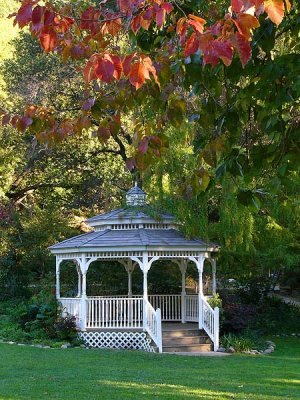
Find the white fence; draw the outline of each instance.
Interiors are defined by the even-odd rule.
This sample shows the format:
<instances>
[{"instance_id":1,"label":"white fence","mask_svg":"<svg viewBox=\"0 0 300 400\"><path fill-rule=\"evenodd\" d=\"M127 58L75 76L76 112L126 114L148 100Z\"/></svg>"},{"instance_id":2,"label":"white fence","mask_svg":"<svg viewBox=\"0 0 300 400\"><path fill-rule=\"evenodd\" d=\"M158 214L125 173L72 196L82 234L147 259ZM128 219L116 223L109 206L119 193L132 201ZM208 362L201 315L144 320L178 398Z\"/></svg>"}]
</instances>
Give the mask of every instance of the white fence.
<instances>
[{"instance_id":1,"label":"white fence","mask_svg":"<svg viewBox=\"0 0 300 400\"><path fill-rule=\"evenodd\" d=\"M143 297L137 297L131 298L125 297L88 297L87 300L86 325L87 328L122 328L139 329L143 327Z\"/></svg>"},{"instance_id":2,"label":"white fence","mask_svg":"<svg viewBox=\"0 0 300 400\"><path fill-rule=\"evenodd\" d=\"M161 317L162 321L181 321L181 295L149 295L148 297L150 302L154 309L161 309Z\"/></svg>"},{"instance_id":3,"label":"white fence","mask_svg":"<svg viewBox=\"0 0 300 400\"><path fill-rule=\"evenodd\" d=\"M198 295L186 295L185 298L185 321L190 322L198 322L199 318L199 306Z\"/></svg>"},{"instance_id":4,"label":"white fence","mask_svg":"<svg viewBox=\"0 0 300 400\"><path fill-rule=\"evenodd\" d=\"M81 309L82 301L80 298L61 298L60 301L62 305L63 311L75 316L77 325L83 327L82 317L85 319L85 327L92 329L103 329L107 328L114 329L143 329L147 331L160 350L162 346L161 340L161 321L174 321L199 322L199 328L204 329L214 343L215 352L219 346L219 309L211 307L204 296L200 296L200 313L199 310L199 295L185 295L183 304L182 301L182 295L149 295L149 301L144 301L141 296L128 297L124 296L98 297L88 297L86 301L86 318ZM146 318L146 325L143 325L143 318Z\"/></svg>"},{"instance_id":5,"label":"white fence","mask_svg":"<svg viewBox=\"0 0 300 400\"><path fill-rule=\"evenodd\" d=\"M199 325L202 326L213 342L214 344L214 351L217 351L219 347L219 308L217 307L214 309L211 307L204 297L203 295L201 298L202 307L201 305L202 311L202 316Z\"/></svg>"},{"instance_id":6,"label":"white fence","mask_svg":"<svg viewBox=\"0 0 300 400\"><path fill-rule=\"evenodd\" d=\"M59 302L60 301L62 309L62 314L64 317L67 313L76 317L76 325L80 327L82 317L81 308L81 299L79 298L60 298Z\"/></svg>"},{"instance_id":7,"label":"white fence","mask_svg":"<svg viewBox=\"0 0 300 400\"><path fill-rule=\"evenodd\" d=\"M152 339L157 346L160 353L161 351L162 353L162 333L161 316L161 312L159 308L155 310L148 300L144 300L145 304L146 312L146 329Z\"/></svg>"}]
</instances>

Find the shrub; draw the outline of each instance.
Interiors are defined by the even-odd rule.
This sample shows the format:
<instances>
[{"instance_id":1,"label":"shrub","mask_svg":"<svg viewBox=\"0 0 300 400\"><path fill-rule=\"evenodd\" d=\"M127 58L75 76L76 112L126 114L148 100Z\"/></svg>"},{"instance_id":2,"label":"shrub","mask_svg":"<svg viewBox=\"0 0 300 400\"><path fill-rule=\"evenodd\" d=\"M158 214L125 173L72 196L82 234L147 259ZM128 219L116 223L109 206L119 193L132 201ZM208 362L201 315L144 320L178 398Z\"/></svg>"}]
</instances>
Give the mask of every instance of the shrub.
<instances>
[{"instance_id":1,"label":"shrub","mask_svg":"<svg viewBox=\"0 0 300 400\"><path fill-rule=\"evenodd\" d=\"M68 315L65 317L59 317L57 321L54 326L56 333L56 337L61 340L67 340L71 341L75 340L77 335L76 326L76 319L74 316Z\"/></svg>"},{"instance_id":2,"label":"shrub","mask_svg":"<svg viewBox=\"0 0 300 400\"><path fill-rule=\"evenodd\" d=\"M221 339L221 344L227 351L230 347L234 348L236 352L249 351L255 348L255 343L251 338L243 336L238 336L229 333L228 335L224 335Z\"/></svg>"},{"instance_id":3,"label":"shrub","mask_svg":"<svg viewBox=\"0 0 300 400\"><path fill-rule=\"evenodd\" d=\"M214 309L215 307L219 307L217 308L222 309L222 299L220 297L219 293L217 293L215 294L207 300L210 306Z\"/></svg>"},{"instance_id":4,"label":"shrub","mask_svg":"<svg viewBox=\"0 0 300 400\"><path fill-rule=\"evenodd\" d=\"M240 332L244 330L253 324L257 314L257 307L253 305L237 303L231 303L227 304L224 304L223 311L224 318L222 322L222 329L225 333L232 332L236 333Z\"/></svg>"}]
</instances>

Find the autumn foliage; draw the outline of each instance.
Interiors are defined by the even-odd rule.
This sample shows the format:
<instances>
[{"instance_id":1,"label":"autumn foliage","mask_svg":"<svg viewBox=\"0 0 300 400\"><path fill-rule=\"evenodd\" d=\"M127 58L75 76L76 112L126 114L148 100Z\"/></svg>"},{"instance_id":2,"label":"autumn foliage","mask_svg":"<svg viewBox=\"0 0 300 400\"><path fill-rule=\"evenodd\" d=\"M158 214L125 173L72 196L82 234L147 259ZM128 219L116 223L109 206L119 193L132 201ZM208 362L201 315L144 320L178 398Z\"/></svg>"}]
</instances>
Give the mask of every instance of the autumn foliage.
<instances>
[{"instance_id":1,"label":"autumn foliage","mask_svg":"<svg viewBox=\"0 0 300 400\"><path fill-rule=\"evenodd\" d=\"M73 9L71 4L59 9L55 8L50 2L46 3L39 0L23 0L19 10L10 16L20 29L27 27L33 36L38 39L44 52L58 52L65 63L71 60L80 61L84 81L87 88L94 82L100 81L106 84L117 83L123 81L132 85L137 91L151 79L161 88L161 71L170 66L174 59L186 59L196 54L202 55L202 66L209 64L215 67L222 62L226 67L231 64L236 54L243 67L251 60L251 44L253 33L260 25L258 17L263 16L279 26L286 12L290 10L289 0L232 0L223 18L215 20L204 18L200 15L185 14L176 2L159 0L117 0L117 6L110 9L104 0L99 7L90 6L82 10ZM48 110L33 106L24 111L24 115L11 115L2 111L2 124L11 124L22 132L29 128L42 140L51 140L55 135L60 138L91 126L91 110L96 100L87 96L80 116L73 120L58 121ZM127 54L122 53L121 47L116 46L116 39L129 32L134 35L150 29L156 30L166 39L153 56L136 50ZM153 139L147 138L140 143L139 148L142 153ZM108 138L111 133L107 125L103 136Z\"/></svg>"}]
</instances>

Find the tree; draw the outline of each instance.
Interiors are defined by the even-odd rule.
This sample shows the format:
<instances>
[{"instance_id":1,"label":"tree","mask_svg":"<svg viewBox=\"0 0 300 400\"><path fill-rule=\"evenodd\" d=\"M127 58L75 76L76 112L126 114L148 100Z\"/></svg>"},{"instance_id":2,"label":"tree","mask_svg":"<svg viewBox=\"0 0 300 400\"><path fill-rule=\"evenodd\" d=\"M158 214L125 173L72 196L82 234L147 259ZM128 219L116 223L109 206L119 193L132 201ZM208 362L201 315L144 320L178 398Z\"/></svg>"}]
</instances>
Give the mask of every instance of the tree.
<instances>
[{"instance_id":1,"label":"tree","mask_svg":"<svg viewBox=\"0 0 300 400\"><path fill-rule=\"evenodd\" d=\"M13 14L15 24L21 28L28 27L46 53L57 52L69 68L76 67L82 71L85 87L78 97L80 108L77 116L71 118L63 112L57 113L54 106L52 110L44 107L32 106L25 109L24 115L3 114L3 124L10 122L21 131L29 130L42 142L52 142L86 130L92 132L105 142L110 138L118 141L128 168L144 170L163 154L169 142L165 132L170 125L179 128L186 120L193 126L191 137L195 139L195 152L201 169L193 172L192 188L195 192L206 190L210 181L222 179L225 174L244 175L247 171L252 178L270 167L281 167L282 162L294 167L297 148L298 117L296 107L290 103L298 100L297 77L297 50L293 44L298 27L298 11L295 7L284 21L284 12L292 9L288 0L232 0L229 10L227 1L219 1L212 7L203 2L165 2L160 0L142 1L77 2L75 6L50 2L44 6L38 1L24 0L17 13ZM254 187L243 188L238 198L246 204L258 204L259 195ZM288 44L292 54L282 54L279 48ZM261 162L261 156L268 153L267 162ZM266 87L270 80L271 88Z\"/></svg>"}]
</instances>

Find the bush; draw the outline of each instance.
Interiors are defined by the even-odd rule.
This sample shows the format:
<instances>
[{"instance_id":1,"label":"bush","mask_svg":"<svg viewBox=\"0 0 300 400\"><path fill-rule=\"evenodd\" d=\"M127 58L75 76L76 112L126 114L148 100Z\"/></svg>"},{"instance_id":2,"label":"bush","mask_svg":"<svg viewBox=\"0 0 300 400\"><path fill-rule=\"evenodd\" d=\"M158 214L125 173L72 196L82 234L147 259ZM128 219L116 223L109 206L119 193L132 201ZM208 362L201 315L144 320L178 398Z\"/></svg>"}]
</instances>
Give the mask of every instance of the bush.
<instances>
[{"instance_id":1,"label":"bush","mask_svg":"<svg viewBox=\"0 0 300 400\"><path fill-rule=\"evenodd\" d=\"M65 317L59 317L57 321L54 326L56 333L56 337L61 340L66 340L73 341L75 340L77 335L76 328L76 319L74 316L68 315Z\"/></svg>"},{"instance_id":2,"label":"bush","mask_svg":"<svg viewBox=\"0 0 300 400\"><path fill-rule=\"evenodd\" d=\"M253 323L257 315L257 306L253 305L239 303L230 303L224 304L223 311L222 331L226 333L231 332L237 333L240 332L250 327Z\"/></svg>"},{"instance_id":3,"label":"bush","mask_svg":"<svg viewBox=\"0 0 300 400\"><path fill-rule=\"evenodd\" d=\"M219 293L217 293L215 294L207 300L210 306L214 309L215 307L219 307L217 308L222 309L222 299L220 297Z\"/></svg>"},{"instance_id":4,"label":"bush","mask_svg":"<svg viewBox=\"0 0 300 400\"><path fill-rule=\"evenodd\" d=\"M238 336L229 333L228 335L224 335L221 339L221 344L227 351L230 347L234 348L236 352L249 351L255 348L256 344L255 343L251 338L243 336Z\"/></svg>"}]
</instances>

